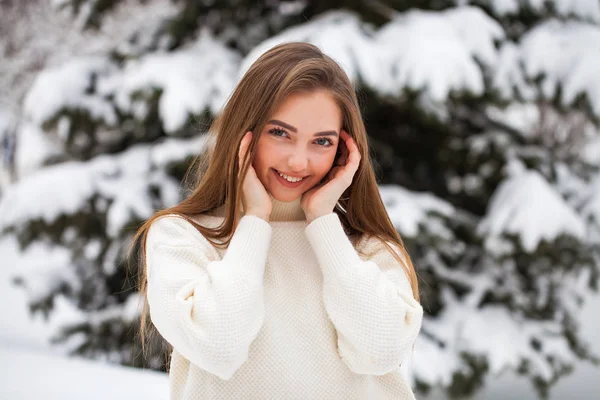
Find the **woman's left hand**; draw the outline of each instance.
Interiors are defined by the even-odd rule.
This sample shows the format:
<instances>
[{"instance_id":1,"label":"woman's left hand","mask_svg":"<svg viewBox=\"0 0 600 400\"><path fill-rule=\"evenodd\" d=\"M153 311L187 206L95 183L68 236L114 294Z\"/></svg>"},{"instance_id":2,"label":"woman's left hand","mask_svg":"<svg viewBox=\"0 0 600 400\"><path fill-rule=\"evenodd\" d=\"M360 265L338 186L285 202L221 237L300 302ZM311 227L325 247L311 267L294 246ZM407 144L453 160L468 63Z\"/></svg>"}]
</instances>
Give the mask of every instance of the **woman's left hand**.
<instances>
[{"instance_id":1,"label":"woman's left hand","mask_svg":"<svg viewBox=\"0 0 600 400\"><path fill-rule=\"evenodd\" d=\"M339 199L352 182L354 176L360 164L361 156L357 146L351 136L342 129L339 137L344 141L339 143L342 151L337 163L342 165L334 164L325 178L323 182L310 189L302 195L301 202L301 206L306 216L308 223L321 216L332 213Z\"/></svg>"}]
</instances>

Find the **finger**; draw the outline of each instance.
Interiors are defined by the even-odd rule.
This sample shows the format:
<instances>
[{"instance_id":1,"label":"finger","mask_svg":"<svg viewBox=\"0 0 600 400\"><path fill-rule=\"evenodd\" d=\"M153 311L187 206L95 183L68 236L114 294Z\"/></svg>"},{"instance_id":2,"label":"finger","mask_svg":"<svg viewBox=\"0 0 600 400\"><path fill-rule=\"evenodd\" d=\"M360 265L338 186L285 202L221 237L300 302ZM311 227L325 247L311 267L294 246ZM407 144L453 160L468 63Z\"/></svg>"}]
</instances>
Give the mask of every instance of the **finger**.
<instances>
[{"instance_id":1,"label":"finger","mask_svg":"<svg viewBox=\"0 0 600 400\"><path fill-rule=\"evenodd\" d=\"M243 137L240 143L239 154L241 157L245 156L247 149L252 137L252 133L251 132L247 132Z\"/></svg>"},{"instance_id":2,"label":"finger","mask_svg":"<svg viewBox=\"0 0 600 400\"><path fill-rule=\"evenodd\" d=\"M335 170L335 169L340 167L334 167L330 169L330 170L325 177L324 182L326 182L330 181L334 178Z\"/></svg>"},{"instance_id":3,"label":"finger","mask_svg":"<svg viewBox=\"0 0 600 400\"><path fill-rule=\"evenodd\" d=\"M250 142L252 138L252 131L251 133L250 131L245 134L240 143L238 155L238 166L239 170L241 170L243 161L246 155L249 145Z\"/></svg>"},{"instance_id":4,"label":"finger","mask_svg":"<svg viewBox=\"0 0 600 400\"><path fill-rule=\"evenodd\" d=\"M317 191L327 184L328 183L323 181L317 184L306 192L303 194L309 196L313 193Z\"/></svg>"},{"instance_id":5,"label":"finger","mask_svg":"<svg viewBox=\"0 0 600 400\"><path fill-rule=\"evenodd\" d=\"M346 132L347 131L342 130L341 132L341 136L344 141L344 145L346 146L348 150L352 150L351 149L352 146L356 147L354 140L351 135Z\"/></svg>"},{"instance_id":6,"label":"finger","mask_svg":"<svg viewBox=\"0 0 600 400\"><path fill-rule=\"evenodd\" d=\"M356 144L353 138L349 135L347 135L347 139L345 143L348 149L348 164L355 164L357 167L360 162L361 156L361 155L357 145Z\"/></svg>"},{"instance_id":7,"label":"finger","mask_svg":"<svg viewBox=\"0 0 600 400\"><path fill-rule=\"evenodd\" d=\"M340 133L341 141L339 141L338 145L340 153L340 155L338 159L336 164L340 166L342 166L346 164L347 163L349 151L346 143L347 139L349 136L346 131L342 130Z\"/></svg>"},{"instance_id":8,"label":"finger","mask_svg":"<svg viewBox=\"0 0 600 400\"><path fill-rule=\"evenodd\" d=\"M344 130L342 135L346 149L346 160L345 158L346 164L354 163L358 165L360 161L361 157L360 152L353 138Z\"/></svg>"}]
</instances>

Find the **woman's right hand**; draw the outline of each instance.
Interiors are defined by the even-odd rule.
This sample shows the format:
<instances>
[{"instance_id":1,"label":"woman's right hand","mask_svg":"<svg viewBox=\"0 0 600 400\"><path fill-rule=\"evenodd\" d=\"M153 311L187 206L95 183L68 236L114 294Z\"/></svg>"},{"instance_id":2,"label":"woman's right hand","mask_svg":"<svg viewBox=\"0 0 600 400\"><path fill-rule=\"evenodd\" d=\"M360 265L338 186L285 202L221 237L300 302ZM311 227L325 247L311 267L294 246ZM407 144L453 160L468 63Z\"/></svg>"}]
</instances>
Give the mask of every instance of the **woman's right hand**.
<instances>
[{"instance_id":1,"label":"woman's right hand","mask_svg":"<svg viewBox=\"0 0 600 400\"><path fill-rule=\"evenodd\" d=\"M263 185L257 177L256 172L250 162L243 184L242 191L242 202L245 215L254 215L268 221L272 210L272 203L271 198ZM252 132L248 131L244 136L241 141L238 153L238 171L241 172L242 164L252 138Z\"/></svg>"}]
</instances>

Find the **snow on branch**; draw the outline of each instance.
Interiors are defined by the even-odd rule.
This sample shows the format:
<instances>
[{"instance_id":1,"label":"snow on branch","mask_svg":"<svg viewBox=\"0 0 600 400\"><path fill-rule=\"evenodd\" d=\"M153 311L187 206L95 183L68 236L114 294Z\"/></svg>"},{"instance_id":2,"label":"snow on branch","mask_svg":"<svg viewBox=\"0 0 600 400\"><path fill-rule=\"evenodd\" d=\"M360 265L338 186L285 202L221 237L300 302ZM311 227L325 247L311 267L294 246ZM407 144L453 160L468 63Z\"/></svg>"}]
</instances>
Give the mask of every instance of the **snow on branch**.
<instances>
[{"instance_id":1,"label":"snow on branch","mask_svg":"<svg viewBox=\"0 0 600 400\"><path fill-rule=\"evenodd\" d=\"M0 230L11 227L25 229L30 220L42 220L50 224L63 214L71 215L86 209L86 205L94 195L99 195L106 200L110 200L110 205L106 203L107 210L96 210L107 212L107 233L109 237L116 237L121 229L129 220L132 214L143 219L152 215L154 211L148 192L148 186L153 185L160 188L163 202L167 204L176 204L179 199L179 183L165 174L165 164L175 158L196 154L202 149L205 135L188 140L170 139L173 143L163 146L138 145L123 153L116 155L101 155L87 162L67 162L45 168L22 179L9 187L0 200ZM164 154L168 149L174 156Z\"/></svg>"},{"instance_id":2,"label":"snow on branch","mask_svg":"<svg viewBox=\"0 0 600 400\"><path fill-rule=\"evenodd\" d=\"M493 42L504 38L505 34L500 24L488 16L480 9L475 7L460 7L440 12L414 10L399 15L379 30L376 35L377 45L383 61L382 77L377 87L384 92L396 93L404 88L415 90L424 90L427 96L438 102L444 101L452 91L466 91L479 96L484 92L483 73L476 60L488 66L494 64L498 56Z\"/></svg>"},{"instance_id":3,"label":"snow on branch","mask_svg":"<svg viewBox=\"0 0 600 400\"><path fill-rule=\"evenodd\" d=\"M239 64L239 56L214 38L204 29L197 41L191 45L173 52L157 52L127 63L122 73L114 76L105 82L102 91L108 93L115 93L116 101L120 110L134 115L141 110L142 114L137 117L143 117L144 107L136 102L136 94L151 92L156 89L161 91L158 107L158 111L165 131L169 133L175 132L186 124L190 115L198 115L207 110L216 115L220 110L233 89Z\"/></svg>"},{"instance_id":4,"label":"snow on branch","mask_svg":"<svg viewBox=\"0 0 600 400\"><path fill-rule=\"evenodd\" d=\"M506 98L512 97L514 92L527 100L533 100L539 95L552 100L557 96L562 105L569 106L581 95L585 95L593 114L600 117L600 82L597 78L597 73L600 69L600 49L596 43L600 43L600 27L576 21L566 21L550 20L542 23L525 34L518 45L508 42L502 47L499 60L493 78L493 85ZM539 89L533 82L541 78Z\"/></svg>"},{"instance_id":5,"label":"snow on branch","mask_svg":"<svg viewBox=\"0 0 600 400\"><path fill-rule=\"evenodd\" d=\"M415 373L420 377L430 376L430 384L442 383L450 380L450 376L444 376L452 370L440 365L435 374L430 370L432 365L427 359L419 356L420 346L425 347L427 355L436 352L443 352L456 354L467 353L485 356L490 369L490 373L496 375L508 368L516 370L525 362L529 363L530 373L546 381L551 380L554 375L553 364L547 360L553 358L556 365L560 363L569 364L575 360L575 356L570 349L566 338L560 334L562 329L559 323L552 321L547 322L531 321L514 315L505 307L491 306L476 310L458 304L453 307L447 307L441 316L427 321L426 330L438 338L442 338L445 345L440 349L435 349L432 343L418 343L415 361ZM542 349L535 349L531 342L543 343ZM420 342L428 342L427 336L423 336ZM442 354L433 359L445 358ZM451 325L454 329L448 329Z\"/></svg>"},{"instance_id":6,"label":"snow on branch","mask_svg":"<svg viewBox=\"0 0 600 400\"><path fill-rule=\"evenodd\" d=\"M495 63L498 56L493 42L506 37L502 27L477 7L459 7L440 12L414 10L397 15L393 20L375 32L372 26L362 22L358 16L349 12L337 11L326 13L309 22L289 29L257 46L243 61L240 74L244 73L255 60L268 49L278 44L293 41L303 41L313 43L339 63L353 81L361 80L382 93L395 95L407 88L417 91L424 91L427 97L438 102L444 101L452 91L464 91L479 95L484 91L483 75L479 62L486 66Z\"/></svg>"},{"instance_id":7,"label":"snow on branch","mask_svg":"<svg viewBox=\"0 0 600 400\"><path fill-rule=\"evenodd\" d=\"M331 11L316 17L310 21L298 26L290 28L256 46L245 58L240 69L240 77L245 73L256 59L267 50L281 43L299 41L312 43L320 48L323 52L331 57L341 65L352 81L356 81L360 78L371 86L376 84L380 70L379 55L374 47L369 33L372 31L372 27L362 22L356 14L345 11Z\"/></svg>"},{"instance_id":8,"label":"snow on branch","mask_svg":"<svg viewBox=\"0 0 600 400\"><path fill-rule=\"evenodd\" d=\"M534 252L541 241L552 241L562 234L570 235L582 240L585 236L585 223L581 218L544 179L537 171L530 170L510 177L501 184L493 195L486 215L477 228L478 234L486 237L486 247L494 247L497 243L497 239L506 234L512 234L517 235L524 249L529 252Z\"/></svg>"},{"instance_id":9,"label":"snow on branch","mask_svg":"<svg viewBox=\"0 0 600 400\"><path fill-rule=\"evenodd\" d=\"M517 15L521 11L533 11L542 15L549 11L558 16L567 17L574 16L584 20L596 21L600 21L600 3L596 0L548 0L544 1L536 0L482 0L481 3L488 4L491 8L493 13L499 16Z\"/></svg>"},{"instance_id":10,"label":"snow on branch","mask_svg":"<svg viewBox=\"0 0 600 400\"><path fill-rule=\"evenodd\" d=\"M599 173L588 188L581 212L582 217L587 221L595 228L595 232L590 232L590 239L595 239L596 242L600 243L600 175Z\"/></svg>"},{"instance_id":11,"label":"snow on branch","mask_svg":"<svg viewBox=\"0 0 600 400\"><path fill-rule=\"evenodd\" d=\"M170 134L184 127L190 117L208 111L215 115L219 112L233 88L239 64L239 56L216 40L204 30L197 41L186 47L173 52L158 52L149 54L141 58L128 60L122 68L105 57L81 57L64 64L46 69L39 74L24 99L24 114L30 121L41 126L50 122L56 123L59 137L64 141L68 141L70 135L77 133L78 126L73 126L74 118L81 123L72 113L83 114L98 130L98 124L108 127L123 126L124 122L119 116L132 116L137 120L143 120L148 114L154 94L158 93L158 113L165 131ZM126 130L122 129L112 135L123 135Z\"/></svg>"},{"instance_id":12,"label":"snow on branch","mask_svg":"<svg viewBox=\"0 0 600 400\"><path fill-rule=\"evenodd\" d=\"M32 86L26 95L24 102L23 109L25 116L35 123L41 125L56 117L59 112L69 108L86 111L95 121L101 121L106 125L115 125L117 121L117 115L109 100L95 93L95 88L99 79L116 71L116 66L105 57L98 56L94 57L81 57L62 65L49 68L41 72L36 78Z\"/></svg>"},{"instance_id":13,"label":"snow on branch","mask_svg":"<svg viewBox=\"0 0 600 400\"><path fill-rule=\"evenodd\" d=\"M446 216L450 216L454 210L453 206L432 194L412 192L397 185L379 185L379 191L387 211L396 228L403 236L414 237L419 233L420 226L425 223L429 222L431 212Z\"/></svg>"}]
</instances>

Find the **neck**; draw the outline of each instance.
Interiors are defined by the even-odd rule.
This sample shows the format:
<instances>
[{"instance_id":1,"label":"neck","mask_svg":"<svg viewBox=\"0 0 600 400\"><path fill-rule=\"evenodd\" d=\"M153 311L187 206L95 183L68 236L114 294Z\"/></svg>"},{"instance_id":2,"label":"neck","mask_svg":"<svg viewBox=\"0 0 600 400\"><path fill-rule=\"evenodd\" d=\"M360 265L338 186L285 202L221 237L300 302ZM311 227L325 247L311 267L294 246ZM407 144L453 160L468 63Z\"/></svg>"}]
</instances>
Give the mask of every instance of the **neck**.
<instances>
[{"instance_id":1,"label":"neck","mask_svg":"<svg viewBox=\"0 0 600 400\"><path fill-rule=\"evenodd\" d=\"M293 201L289 202L285 202L279 201L274 198L270 195L273 207L270 218L271 221L300 221L306 219L303 209L301 207L301 197Z\"/></svg>"}]
</instances>

